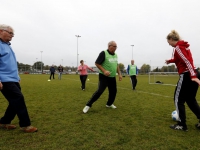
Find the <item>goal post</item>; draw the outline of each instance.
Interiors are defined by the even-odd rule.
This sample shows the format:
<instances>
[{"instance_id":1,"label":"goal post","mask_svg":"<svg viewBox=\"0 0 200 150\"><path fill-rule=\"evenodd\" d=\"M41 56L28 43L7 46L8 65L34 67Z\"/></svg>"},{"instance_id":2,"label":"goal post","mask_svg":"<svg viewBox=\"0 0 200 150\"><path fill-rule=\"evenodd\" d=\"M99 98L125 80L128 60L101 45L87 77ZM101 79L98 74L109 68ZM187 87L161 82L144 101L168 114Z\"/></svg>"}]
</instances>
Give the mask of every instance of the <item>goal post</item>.
<instances>
[{"instance_id":1,"label":"goal post","mask_svg":"<svg viewBox=\"0 0 200 150\"><path fill-rule=\"evenodd\" d=\"M149 84L154 84L165 85L176 86L179 76L178 72L149 72Z\"/></svg>"}]
</instances>

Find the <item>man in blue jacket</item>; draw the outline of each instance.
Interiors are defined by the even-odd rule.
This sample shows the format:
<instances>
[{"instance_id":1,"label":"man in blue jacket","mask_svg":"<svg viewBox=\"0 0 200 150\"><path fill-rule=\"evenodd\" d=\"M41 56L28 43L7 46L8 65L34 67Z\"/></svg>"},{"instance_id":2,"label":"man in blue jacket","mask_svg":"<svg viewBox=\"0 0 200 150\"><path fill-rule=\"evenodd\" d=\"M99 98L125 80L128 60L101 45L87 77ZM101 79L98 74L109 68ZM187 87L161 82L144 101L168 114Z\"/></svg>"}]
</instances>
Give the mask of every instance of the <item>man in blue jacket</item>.
<instances>
[{"instance_id":1,"label":"man in blue jacket","mask_svg":"<svg viewBox=\"0 0 200 150\"><path fill-rule=\"evenodd\" d=\"M50 80L51 80L52 75L54 80L55 79L54 76L56 70L55 69L53 64L50 68Z\"/></svg>"},{"instance_id":2,"label":"man in blue jacket","mask_svg":"<svg viewBox=\"0 0 200 150\"><path fill-rule=\"evenodd\" d=\"M17 61L16 60L15 54L12 49L10 45L10 42L14 36L14 33L12 27L8 26L9 25L0 24L0 88L1 92L7 100L9 104L4 115L0 120L0 128L5 129L15 129L17 125L12 125L11 122L14 118L17 115L19 119L19 123L20 129L24 132L29 132L27 133L36 132L38 128L31 126L30 120L25 102L23 94L22 95L21 90L20 83L19 85L20 79L18 73Z\"/></svg>"}]
</instances>

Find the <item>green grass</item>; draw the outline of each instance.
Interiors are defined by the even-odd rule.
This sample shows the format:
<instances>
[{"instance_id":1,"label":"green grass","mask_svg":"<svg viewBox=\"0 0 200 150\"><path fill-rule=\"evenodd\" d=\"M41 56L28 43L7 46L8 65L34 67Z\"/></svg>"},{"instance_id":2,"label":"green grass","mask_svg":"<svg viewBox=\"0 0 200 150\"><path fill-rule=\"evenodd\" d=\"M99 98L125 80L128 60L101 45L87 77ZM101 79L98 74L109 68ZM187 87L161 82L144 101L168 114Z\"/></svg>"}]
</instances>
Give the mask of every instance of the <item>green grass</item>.
<instances>
[{"instance_id":1,"label":"green grass","mask_svg":"<svg viewBox=\"0 0 200 150\"><path fill-rule=\"evenodd\" d=\"M149 150L186 150L184 149L195 150L200 149L199 137L200 131L195 128L194 124L197 123L197 119L186 105L188 132L170 130L169 125L175 123L171 118L171 112L175 109L173 101L174 86L152 85L148 85L148 76L138 76L138 83L136 91L132 91L129 77L125 77L121 82L117 81L118 87L118 91L115 102L117 109L110 109L105 107L108 95L107 89L88 112L87 114L83 114L82 110L85 105L97 88L98 75L89 75L85 92L80 89L79 75L63 75L62 80L57 79L47 82L49 75L20 75L22 80L21 83L22 91L25 97L26 103L33 126L37 127L39 131L36 133L22 133L19 128L9 131L0 129L0 150L63 150ZM7 106L7 102L1 93L0 98L0 116L4 116L3 115ZM12 123L18 125L17 115ZM200 100L199 91L197 95L197 100Z\"/></svg>"}]
</instances>

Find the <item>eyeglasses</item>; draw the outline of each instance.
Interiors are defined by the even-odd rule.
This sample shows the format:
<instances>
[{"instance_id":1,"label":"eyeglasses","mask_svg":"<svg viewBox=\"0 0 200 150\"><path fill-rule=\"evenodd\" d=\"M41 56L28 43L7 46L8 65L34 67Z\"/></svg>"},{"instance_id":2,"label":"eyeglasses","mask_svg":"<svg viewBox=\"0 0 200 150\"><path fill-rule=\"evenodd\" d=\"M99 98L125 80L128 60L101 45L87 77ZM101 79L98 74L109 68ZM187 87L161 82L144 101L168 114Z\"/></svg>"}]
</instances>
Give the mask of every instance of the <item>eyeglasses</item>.
<instances>
[{"instance_id":1,"label":"eyeglasses","mask_svg":"<svg viewBox=\"0 0 200 150\"><path fill-rule=\"evenodd\" d=\"M117 48L117 46L109 45L114 47Z\"/></svg>"},{"instance_id":2,"label":"eyeglasses","mask_svg":"<svg viewBox=\"0 0 200 150\"><path fill-rule=\"evenodd\" d=\"M8 30L2 30L5 31L11 35L15 36L14 35L14 33L12 32L6 31Z\"/></svg>"}]
</instances>

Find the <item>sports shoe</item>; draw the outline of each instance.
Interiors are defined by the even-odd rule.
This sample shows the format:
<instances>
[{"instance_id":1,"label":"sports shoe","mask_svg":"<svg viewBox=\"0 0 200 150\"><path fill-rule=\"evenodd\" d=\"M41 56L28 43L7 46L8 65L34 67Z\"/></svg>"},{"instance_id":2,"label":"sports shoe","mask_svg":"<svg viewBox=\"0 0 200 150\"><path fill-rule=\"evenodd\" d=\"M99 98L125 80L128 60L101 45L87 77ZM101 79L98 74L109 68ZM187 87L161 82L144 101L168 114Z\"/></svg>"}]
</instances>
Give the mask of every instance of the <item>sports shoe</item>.
<instances>
[{"instance_id":1,"label":"sports shoe","mask_svg":"<svg viewBox=\"0 0 200 150\"><path fill-rule=\"evenodd\" d=\"M84 91L85 91L85 89L81 89Z\"/></svg>"},{"instance_id":2,"label":"sports shoe","mask_svg":"<svg viewBox=\"0 0 200 150\"><path fill-rule=\"evenodd\" d=\"M35 127L31 126L26 126L28 127L21 127L20 130L24 131L22 132L30 133L37 132L39 130Z\"/></svg>"},{"instance_id":3,"label":"sports shoe","mask_svg":"<svg viewBox=\"0 0 200 150\"><path fill-rule=\"evenodd\" d=\"M200 128L200 123L198 123L195 125L199 130Z\"/></svg>"},{"instance_id":4,"label":"sports shoe","mask_svg":"<svg viewBox=\"0 0 200 150\"><path fill-rule=\"evenodd\" d=\"M83 110L83 113L87 113L90 108L89 106L85 106Z\"/></svg>"},{"instance_id":5,"label":"sports shoe","mask_svg":"<svg viewBox=\"0 0 200 150\"><path fill-rule=\"evenodd\" d=\"M15 129L16 127L16 125L8 124L0 124L0 128L5 129L9 129L7 130L11 129Z\"/></svg>"},{"instance_id":6,"label":"sports shoe","mask_svg":"<svg viewBox=\"0 0 200 150\"><path fill-rule=\"evenodd\" d=\"M112 105L108 106L110 105L106 105L106 107L116 109L117 108L113 103Z\"/></svg>"},{"instance_id":7,"label":"sports shoe","mask_svg":"<svg viewBox=\"0 0 200 150\"><path fill-rule=\"evenodd\" d=\"M184 126L186 127L176 124L174 125L170 125L170 128L176 130L188 131L187 126Z\"/></svg>"}]
</instances>

